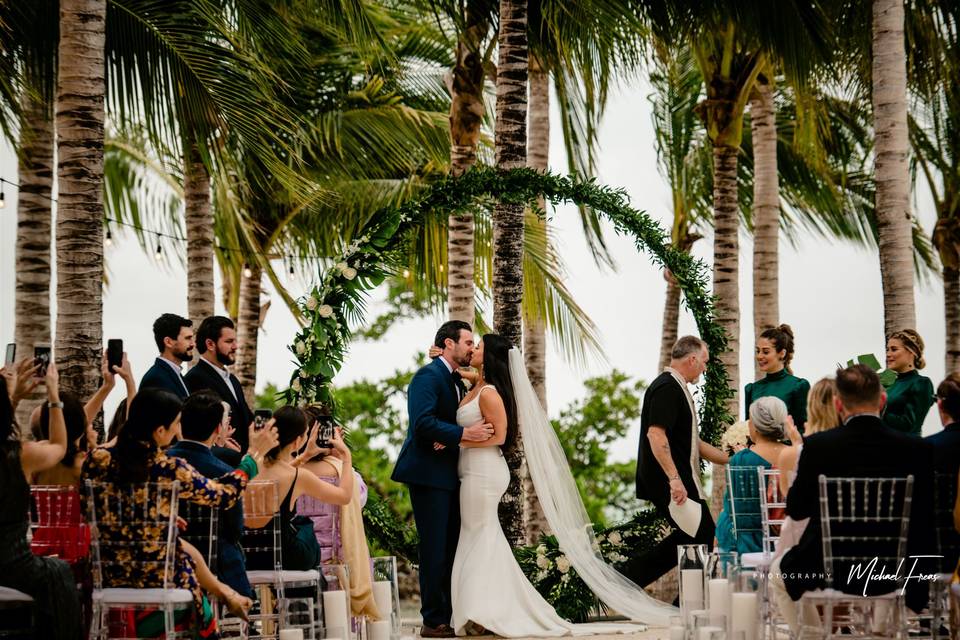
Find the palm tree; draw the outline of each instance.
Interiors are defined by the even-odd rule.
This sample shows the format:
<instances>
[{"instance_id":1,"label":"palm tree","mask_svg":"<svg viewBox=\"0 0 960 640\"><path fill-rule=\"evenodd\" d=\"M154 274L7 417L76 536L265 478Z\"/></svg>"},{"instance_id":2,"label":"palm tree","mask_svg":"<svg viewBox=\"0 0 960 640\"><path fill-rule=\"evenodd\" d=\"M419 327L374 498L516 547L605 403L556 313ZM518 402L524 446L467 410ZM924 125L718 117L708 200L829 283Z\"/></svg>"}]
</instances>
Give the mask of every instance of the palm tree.
<instances>
[{"instance_id":1,"label":"palm tree","mask_svg":"<svg viewBox=\"0 0 960 640\"><path fill-rule=\"evenodd\" d=\"M495 138L496 163L499 168L510 169L526 166L526 139L528 61L526 0L500 0ZM497 202L494 212L493 287L494 329L512 345L522 345L523 252L524 242L524 214L522 205ZM518 435L515 444L505 456L511 469L511 481L501 504L500 515L501 524L508 539L514 544L523 544L525 537L523 521L522 486L519 473L523 460L522 440Z\"/></svg>"},{"instance_id":2,"label":"palm tree","mask_svg":"<svg viewBox=\"0 0 960 640\"><path fill-rule=\"evenodd\" d=\"M102 200L105 78L104 53L107 0L61 0L58 81L56 108L58 201L56 246L57 264L57 297L58 307L55 351L63 385L83 397L90 397L98 387L102 344L103 204Z\"/></svg>"},{"instance_id":3,"label":"palm tree","mask_svg":"<svg viewBox=\"0 0 960 640\"><path fill-rule=\"evenodd\" d=\"M912 227L909 200L911 185L907 159L909 148L907 117L907 79L904 37L904 0L873 0L872 33L872 91L875 137L876 211L879 234L879 252L884 301L884 327L887 335L894 331L916 326L912 256Z\"/></svg>"},{"instance_id":4,"label":"palm tree","mask_svg":"<svg viewBox=\"0 0 960 640\"><path fill-rule=\"evenodd\" d=\"M753 262L753 312L754 336L758 336L767 328L776 326L780 323L779 304L779 259L780 193L777 154L778 141L774 100L774 80L772 67L762 71L756 83L750 106L754 172L752 217L754 233ZM759 367L754 372L759 376Z\"/></svg>"}]
</instances>

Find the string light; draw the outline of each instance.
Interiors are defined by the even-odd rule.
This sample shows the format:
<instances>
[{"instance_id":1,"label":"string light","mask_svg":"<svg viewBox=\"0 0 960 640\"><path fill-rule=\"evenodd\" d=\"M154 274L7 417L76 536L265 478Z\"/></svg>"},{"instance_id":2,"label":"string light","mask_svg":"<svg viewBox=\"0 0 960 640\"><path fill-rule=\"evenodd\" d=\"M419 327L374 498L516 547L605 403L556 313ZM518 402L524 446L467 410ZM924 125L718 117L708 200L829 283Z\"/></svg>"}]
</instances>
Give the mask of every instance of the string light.
<instances>
[{"instance_id":1,"label":"string light","mask_svg":"<svg viewBox=\"0 0 960 640\"><path fill-rule=\"evenodd\" d=\"M244 268L243 273L246 278L251 278L253 274L252 270L248 264L244 264Z\"/></svg>"},{"instance_id":2,"label":"string light","mask_svg":"<svg viewBox=\"0 0 960 640\"><path fill-rule=\"evenodd\" d=\"M105 246L108 247L112 246L112 232L108 229L106 232L105 242Z\"/></svg>"},{"instance_id":3,"label":"string light","mask_svg":"<svg viewBox=\"0 0 960 640\"><path fill-rule=\"evenodd\" d=\"M290 276L294 276L295 274L294 265L291 263L289 267L289 272Z\"/></svg>"},{"instance_id":4,"label":"string light","mask_svg":"<svg viewBox=\"0 0 960 640\"><path fill-rule=\"evenodd\" d=\"M410 276L410 272L408 269L404 269L403 272L403 277L405 278L409 278Z\"/></svg>"},{"instance_id":5,"label":"string light","mask_svg":"<svg viewBox=\"0 0 960 640\"><path fill-rule=\"evenodd\" d=\"M160 242L158 237L158 244L157 244L155 257L158 263L163 261L162 246Z\"/></svg>"},{"instance_id":6,"label":"string light","mask_svg":"<svg viewBox=\"0 0 960 640\"><path fill-rule=\"evenodd\" d=\"M5 199L5 194L1 186L0 188L0 209L5 208L6 204Z\"/></svg>"}]
</instances>

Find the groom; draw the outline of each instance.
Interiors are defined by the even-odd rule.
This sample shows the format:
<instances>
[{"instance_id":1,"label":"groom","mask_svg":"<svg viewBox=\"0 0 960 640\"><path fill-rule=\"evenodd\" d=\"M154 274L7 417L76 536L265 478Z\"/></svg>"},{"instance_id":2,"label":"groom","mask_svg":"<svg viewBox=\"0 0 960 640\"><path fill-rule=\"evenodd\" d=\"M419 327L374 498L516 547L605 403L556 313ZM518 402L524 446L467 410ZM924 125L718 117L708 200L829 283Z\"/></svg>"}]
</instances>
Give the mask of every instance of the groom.
<instances>
[{"instance_id":1,"label":"groom","mask_svg":"<svg viewBox=\"0 0 960 640\"><path fill-rule=\"evenodd\" d=\"M493 435L493 426L485 422L465 427L457 426L457 408L466 391L456 371L460 366L469 366L474 347L472 328L464 321L448 321L441 326L435 337L435 345L442 350L440 356L415 374L408 388L409 428L392 475L392 480L408 484L419 541L419 571L423 624L421 636L425 638L451 638L455 635L450 623L452 613L451 592L451 574L459 535L460 519L458 464L460 442L484 442Z\"/></svg>"}]
</instances>

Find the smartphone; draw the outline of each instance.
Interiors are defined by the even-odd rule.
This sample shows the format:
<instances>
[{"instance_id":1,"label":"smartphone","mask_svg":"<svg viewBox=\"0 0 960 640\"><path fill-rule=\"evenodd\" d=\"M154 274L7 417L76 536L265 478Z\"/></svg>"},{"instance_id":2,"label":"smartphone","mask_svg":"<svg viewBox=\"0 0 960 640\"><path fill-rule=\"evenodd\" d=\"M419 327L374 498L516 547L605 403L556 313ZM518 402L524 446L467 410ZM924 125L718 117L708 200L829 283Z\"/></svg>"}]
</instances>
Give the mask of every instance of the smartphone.
<instances>
[{"instance_id":1,"label":"smartphone","mask_svg":"<svg viewBox=\"0 0 960 640\"><path fill-rule=\"evenodd\" d=\"M326 415L317 416L317 422L319 423L319 427L317 437L317 446L321 448L327 449L331 448L330 440L333 438L334 434L335 424L332 416Z\"/></svg>"},{"instance_id":2,"label":"smartphone","mask_svg":"<svg viewBox=\"0 0 960 640\"><path fill-rule=\"evenodd\" d=\"M114 371L114 367L120 368L122 366L123 352L123 341L120 339L108 339L107 352L108 369L112 374Z\"/></svg>"},{"instance_id":3,"label":"smartphone","mask_svg":"<svg viewBox=\"0 0 960 640\"><path fill-rule=\"evenodd\" d=\"M51 360L51 348L49 344L36 344L34 347L34 366L39 365L39 369L36 374L36 378L44 378L46 375L48 366Z\"/></svg>"},{"instance_id":4,"label":"smartphone","mask_svg":"<svg viewBox=\"0 0 960 640\"><path fill-rule=\"evenodd\" d=\"M5 366L8 366L14 364L16 356L16 343L8 343L6 347L5 360Z\"/></svg>"},{"instance_id":5,"label":"smartphone","mask_svg":"<svg viewBox=\"0 0 960 640\"><path fill-rule=\"evenodd\" d=\"M254 422L255 430L261 430L272 417L272 411L269 409L257 409L254 413Z\"/></svg>"}]
</instances>

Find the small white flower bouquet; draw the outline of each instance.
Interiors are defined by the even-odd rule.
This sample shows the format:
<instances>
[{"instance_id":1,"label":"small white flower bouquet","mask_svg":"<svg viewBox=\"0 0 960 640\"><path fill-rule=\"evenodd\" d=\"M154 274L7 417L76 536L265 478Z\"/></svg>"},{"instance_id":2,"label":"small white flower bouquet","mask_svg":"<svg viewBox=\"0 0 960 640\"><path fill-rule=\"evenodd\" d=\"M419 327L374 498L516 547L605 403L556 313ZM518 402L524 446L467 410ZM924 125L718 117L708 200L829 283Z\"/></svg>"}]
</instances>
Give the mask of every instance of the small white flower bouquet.
<instances>
[{"instance_id":1,"label":"small white flower bouquet","mask_svg":"<svg viewBox=\"0 0 960 640\"><path fill-rule=\"evenodd\" d=\"M724 450L731 454L746 448L749 442L749 431L748 422L744 420L735 423L729 427L721 438L721 445Z\"/></svg>"}]
</instances>

